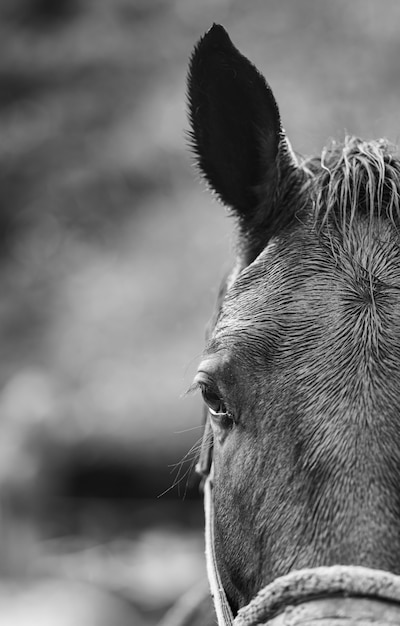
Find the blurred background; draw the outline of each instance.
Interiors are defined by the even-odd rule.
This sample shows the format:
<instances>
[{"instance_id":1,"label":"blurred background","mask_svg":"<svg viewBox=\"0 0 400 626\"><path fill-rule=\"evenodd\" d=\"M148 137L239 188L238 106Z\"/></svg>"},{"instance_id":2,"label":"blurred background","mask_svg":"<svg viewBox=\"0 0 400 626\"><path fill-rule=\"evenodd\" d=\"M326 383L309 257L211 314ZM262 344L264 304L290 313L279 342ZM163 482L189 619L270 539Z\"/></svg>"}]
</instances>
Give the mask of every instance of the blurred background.
<instances>
[{"instance_id":1,"label":"blurred background","mask_svg":"<svg viewBox=\"0 0 400 626\"><path fill-rule=\"evenodd\" d=\"M397 0L251 0L30 0L0 0L0 625L154 625L183 592L204 579L202 506L193 469L202 432L200 398L183 397L193 378L203 345L203 329L211 313L219 281L232 262L233 224L199 181L186 145L185 86L187 62L196 41L214 21L224 24L237 46L265 73L279 103L284 124L295 150L304 154L318 153L331 136L342 139L347 132L368 138L385 136L397 143L400 131L400 6Z\"/></svg>"}]
</instances>

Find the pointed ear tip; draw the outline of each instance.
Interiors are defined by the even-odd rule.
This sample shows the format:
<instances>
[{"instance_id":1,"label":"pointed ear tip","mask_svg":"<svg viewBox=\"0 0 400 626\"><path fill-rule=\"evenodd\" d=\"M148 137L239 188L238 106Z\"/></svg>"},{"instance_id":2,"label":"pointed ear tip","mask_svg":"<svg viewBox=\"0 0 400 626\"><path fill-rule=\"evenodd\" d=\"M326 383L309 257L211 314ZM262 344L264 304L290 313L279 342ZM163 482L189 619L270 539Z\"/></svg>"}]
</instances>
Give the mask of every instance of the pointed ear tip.
<instances>
[{"instance_id":1,"label":"pointed ear tip","mask_svg":"<svg viewBox=\"0 0 400 626\"><path fill-rule=\"evenodd\" d=\"M233 46L229 36L227 32L223 26L219 24L214 23L211 27L201 38L198 43L198 46L205 47L210 46L214 48L227 46Z\"/></svg>"},{"instance_id":2,"label":"pointed ear tip","mask_svg":"<svg viewBox=\"0 0 400 626\"><path fill-rule=\"evenodd\" d=\"M228 36L228 34L224 27L220 24L218 24L214 22L210 29L206 32L205 36L224 36L224 37Z\"/></svg>"},{"instance_id":3,"label":"pointed ear tip","mask_svg":"<svg viewBox=\"0 0 400 626\"><path fill-rule=\"evenodd\" d=\"M192 51L189 62L189 69L187 79L189 98L190 100L190 84L194 73L200 61L213 55L214 51L223 49L232 48L233 45L226 31L222 25L214 23L209 30L198 40Z\"/></svg>"}]
</instances>

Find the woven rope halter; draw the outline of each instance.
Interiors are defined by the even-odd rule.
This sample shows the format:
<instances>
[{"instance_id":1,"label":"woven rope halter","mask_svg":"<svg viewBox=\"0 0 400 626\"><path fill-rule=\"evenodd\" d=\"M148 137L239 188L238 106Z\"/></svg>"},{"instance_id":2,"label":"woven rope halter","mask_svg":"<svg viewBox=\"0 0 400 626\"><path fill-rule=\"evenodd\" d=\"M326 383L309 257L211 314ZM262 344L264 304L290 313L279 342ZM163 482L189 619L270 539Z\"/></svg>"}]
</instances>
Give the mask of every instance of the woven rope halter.
<instances>
[{"instance_id":1,"label":"woven rope halter","mask_svg":"<svg viewBox=\"0 0 400 626\"><path fill-rule=\"evenodd\" d=\"M310 621L305 620L305 612L300 616L298 622L292 613L282 620L275 621L275 616L309 602L319 599L335 597L359 599L364 598L387 604L378 608L379 617L385 611L385 621L380 623L400 624L400 576L385 571L359 566L349 566L339 565L298 570L278 578L260 590L250 603L240 609L238 614L234 617L221 581L216 558L214 535L214 513L212 449L204 442L209 441L210 430L205 435L197 471L205 477L204 488L205 534L207 574L211 593L219 626L254 626L264 624L289 625L314 623L315 615L309 616ZM356 613L354 618L357 623L378 623L368 614L364 622L360 622ZM325 619L326 615L321 614L317 619ZM350 622L337 621L338 624Z\"/></svg>"}]
</instances>

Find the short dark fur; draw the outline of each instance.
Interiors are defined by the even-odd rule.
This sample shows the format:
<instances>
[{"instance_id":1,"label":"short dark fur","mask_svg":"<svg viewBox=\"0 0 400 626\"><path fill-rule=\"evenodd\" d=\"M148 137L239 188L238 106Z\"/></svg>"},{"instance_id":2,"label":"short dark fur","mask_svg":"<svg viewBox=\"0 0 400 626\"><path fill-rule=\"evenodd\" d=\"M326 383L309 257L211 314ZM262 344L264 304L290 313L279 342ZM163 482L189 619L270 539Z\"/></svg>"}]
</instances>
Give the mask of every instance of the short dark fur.
<instances>
[{"instance_id":1,"label":"short dark fur","mask_svg":"<svg viewBox=\"0 0 400 626\"><path fill-rule=\"evenodd\" d=\"M324 151L321 158L296 162L283 131L273 94L257 70L233 46L223 28L215 25L196 47L191 62L188 84L193 147L206 180L238 218L239 262L224 288L199 374L208 376L234 419L229 428L214 424L214 451L217 554L223 582L234 611L245 604L267 583L293 569L332 564L359 564L400 573L400 263L399 220L400 162L386 141L364 142L353 137Z\"/></svg>"},{"instance_id":2,"label":"short dark fur","mask_svg":"<svg viewBox=\"0 0 400 626\"><path fill-rule=\"evenodd\" d=\"M233 45L223 27L215 24L198 43L191 57L188 76L188 94L191 144L200 168L209 184L226 205L232 207L236 213L242 233L242 253L246 262L250 262L263 248L260 232L273 229L276 220L282 221L282 216L277 214L278 204L276 195L283 192L288 196L292 190L287 179L285 187L278 185L280 177L279 165L289 172L292 165L281 126L278 108L272 92L262 75ZM268 213L258 210L260 203L269 205Z\"/></svg>"}]
</instances>

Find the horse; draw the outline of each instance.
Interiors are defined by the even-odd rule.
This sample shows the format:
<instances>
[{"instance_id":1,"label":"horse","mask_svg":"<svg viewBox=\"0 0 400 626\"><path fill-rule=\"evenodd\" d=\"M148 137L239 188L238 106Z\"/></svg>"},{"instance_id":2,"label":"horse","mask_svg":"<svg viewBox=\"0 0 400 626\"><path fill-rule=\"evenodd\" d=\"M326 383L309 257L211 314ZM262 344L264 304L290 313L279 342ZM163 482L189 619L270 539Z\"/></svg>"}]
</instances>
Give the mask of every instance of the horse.
<instances>
[{"instance_id":1,"label":"horse","mask_svg":"<svg viewBox=\"0 0 400 626\"><path fill-rule=\"evenodd\" d=\"M276 99L262 74L233 44L223 26L214 25L197 43L190 60L187 85L191 146L201 173L211 189L237 221L236 263L222 284L193 387L202 393L207 415L199 469L205 476L207 568L218 624L307 624L400 623L400 161L393 146L385 139L366 141L351 135L324 148L320 157L300 158L293 150L283 128Z\"/></svg>"}]
</instances>

